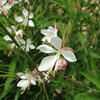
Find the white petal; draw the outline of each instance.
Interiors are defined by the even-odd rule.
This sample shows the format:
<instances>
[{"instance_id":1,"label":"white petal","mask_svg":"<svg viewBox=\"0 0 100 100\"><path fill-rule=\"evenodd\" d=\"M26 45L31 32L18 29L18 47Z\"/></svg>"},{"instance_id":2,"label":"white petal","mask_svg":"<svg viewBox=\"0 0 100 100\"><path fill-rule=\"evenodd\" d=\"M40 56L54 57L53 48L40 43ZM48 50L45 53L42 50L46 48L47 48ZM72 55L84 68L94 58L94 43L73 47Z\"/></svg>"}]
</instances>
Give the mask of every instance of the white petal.
<instances>
[{"instance_id":1,"label":"white petal","mask_svg":"<svg viewBox=\"0 0 100 100\"><path fill-rule=\"evenodd\" d=\"M15 26L11 26L11 28L15 31L16 31L16 27Z\"/></svg>"},{"instance_id":2,"label":"white petal","mask_svg":"<svg viewBox=\"0 0 100 100\"><path fill-rule=\"evenodd\" d=\"M42 41L46 41L47 40L47 36L44 36L42 39Z\"/></svg>"},{"instance_id":3,"label":"white petal","mask_svg":"<svg viewBox=\"0 0 100 100\"><path fill-rule=\"evenodd\" d=\"M17 75L18 76L22 79L26 79L31 76L29 75L31 74L25 73L25 74L21 72L17 73Z\"/></svg>"},{"instance_id":4,"label":"white petal","mask_svg":"<svg viewBox=\"0 0 100 100\"><path fill-rule=\"evenodd\" d=\"M25 73L20 72L19 71L16 75L20 77L20 76L24 74Z\"/></svg>"},{"instance_id":5,"label":"white petal","mask_svg":"<svg viewBox=\"0 0 100 100\"><path fill-rule=\"evenodd\" d=\"M29 47L30 46L26 45L26 52L29 52Z\"/></svg>"},{"instance_id":6,"label":"white petal","mask_svg":"<svg viewBox=\"0 0 100 100\"><path fill-rule=\"evenodd\" d=\"M36 81L35 80L32 76L30 80L33 85L36 85Z\"/></svg>"},{"instance_id":7,"label":"white petal","mask_svg":"<svg viewBox=\"0 0 100 100\"><path fill-rule=\"evenodd\" d=\"M49 35L50 32L45 29L42 29L41 32L43 35Z\"/></svg>"},{"instance_id":8,"label":"white petal","mask_svg":"<svg viewBox=\"0 0 100 100\"><path fill-rule=\"evenodd\" d=\"M55 67L55 72L57 69L57 67L59 62L60 54L57 54L57 59Z\"/></svg>"},{"instance_id":9,"label":"white petal","mask_svg":"<svg viewBox=\"0 0 100 100\"><path fill-rule=\"evenodd\" d=\"M29 1L27 0L24 1L27 2L29 5Z\"/></svg>"},{"instance_id":10,"label":"white petal","mask_svg":"<svg viewBox=\"0 0 100 100\"><path fill-rule=\"evenodd\" d=\"M51 26L49 26L48 29L52 30L55 29Z\"/></svg>"},{"instance_id":11,"label":"white petal","mask_svg":"<svg viewBox=\"0 0 100 100\"><path fill-rule=\"evenodd\" d=\"M28 19L23 19L23 21L22 25L27 26Z\"/></svg>"},{"instance_id":12,"label":"white petal","mask_svg":"<svg viewBox=\"0 0 100 100\"><path fill-rule=\"evenodd\" d=\"M60 49L62 44L62 40L58 37L53 37L51 40L51 44L57 49L59 50Z\"/></svg>"},{"instance_id":13,"label":"white petal","mask_svg":"<svg viewBox=\"0 0 100 100\"><path fill-rule=\"evenodd\" d=\"M25 46L25 40L21 39L20 40L21 44L24 44Z\"/></svg>"},{"instance_id":14,"label":"white petal","mask_svg":"<svg viewBox=\"0 0 100 100\"><path fill-rule=\"evenodd\" d=\"M0 5L4 5L7 1L8 0L0 0Z\"/></svg>"},{"instance_id":15,"label":"white petal","mask_svg":"<svg viewBox=\"0 0 100 100\"><path fill-rule=\"evenodd\" d=\"M34 17L33 13L30 13L29 18L30 19Z\"/></svg>"},{"instance_id":16,"label":"white petal","mask_svg":"<svg viewBox=\"0 0 100 100\"><path fill-rule=\"evenodd\" d=\"M8 3L7 3L2 7L6 10L8 10L13 6L11 5Z\"/></svg>"},{"instance_id":17,"label":"white petal","mask_svg":"<svg viewBox=\"0 0 100 100\"><path fill-rule=\"evenodd\" d=\"M32 20L29 20L29 26L34 27L34 24Z\"/></svg>"},{"instance_id":18,"label":"white petal","mask_svg":"<svg viewBox=\"0 0 100 100\"><path fill-rule=\"evenodd\" d=\"M6 28L11 34L11 28L7 27Z\"/></svg>"},{"instance_id":19,"label":"white petal","mask_svg":"<svg viewBox=\"0 0 100 100\"><path fill-rule=\"evenodd\" d=\"M27 80L20 80L17 85L17 87L21 87L25 88L29 86L29 81Z\"/></svg>"},{"instance_id":20,"label":"white petal","mask_svg":"<svg viewBox=\"0 0 100 100\"><path fill-rule=\"evenodd\" d=\"M32 44L31 44L28 46L32 49L35 49L35 46Z\"/></svg>"},{"instance_id":21,"label":"white petal","mask_svg":"<svg viewBox=\"0 0 100 100\"><path fill-rule=\"evenodd\" d=\"M49 56L44 58L43 58L38 68L39 71L46 71L50 69L53 65L52 66L55 56Z\"/></svg>"},{"instance_id":22,"label":"white petal","mask_svg":"<svg viewBox=\"0 0 100 100\"><path fill-rule=\"evenodd\" d=\"M19 1L14 1L14 4L17 4L18 2Z\"/></svg>"},{"instance_id":23,"label":"white petal","mask_svg":"<svg viewBox=\"0 0 100 100\"><path fill-rule=\"evenodd\" d=\"M29 39L27 39L27 43L28 45L31 44L31 40Z\"/></svg>"},{"instance_id":24,"label":"white petal","mask_svg":"<svg viewBox=\"0 0 100 100\"><path fill-rule=\"evenodd\" d=\"M55 64L56 63L59 56L57 53L53 59L52 63L50 64L52 65L50 69L51 70L52 70Z\"/></svg>"},{"instance_id":25,"label":"white petal","mask_svg":"<svg viewBox=\"0 0 100 100\"><path fill-rule=\"evenodd\" d=\"M47 45L43 44L44 45L40 45L40 46L36 48L38 49L42 52L47 53L52 53L57 51L55 50L51 47Z\"/></svg>"},{"instance_id":26,"label":"white petal","mask_svg":"<svg viewBox=\"0 0 100 100\"><path fill-rule=\"evenodd\" d=\"M16 35L21 37L20 38L24 37L23 36L23 30L21 29L17 31L16 30Z\"/></svg>"},{"instance_id":27,"label":"white petal","mask_svg":"<svg viewBox=\"0 0 100 100\"><path fill-rule=\"evenodd\" d=\"M6 41L7 41L11 40L12 42L11 38L7 35L3 37Z\"/></svg>"},{"instance_id":28,"label":"white petal","mask_svg":"<svg viewBox=\"0 0 100 100\"><path fill-rule=\"evenodd\" d=\"M23 20L24 19L20 16L19 16L14 19L18 22L22 22Z\"/></svg>"},{"instance_id":29,"label":"white petal","mask_svg":"<svg viewBox=\"0 0 100 100\"><path fill-rule=\"evenodd\" d=\"M50 43L51 41L51 37L48 35L44 36L42 39L42 41L46 41L46 40Z\"/></svg>"},{"instance_id":30,"label":"white petal","mask_svg":"<svg viewBox=\"0 0 100 100\"><path fill-rule=\"evenodd\" d=\"M15 47L15 43L13 43L9 45L11 46L9 47L14 48Z\"/></svg>"},{"instance_id":31,"label":"white petal","mask_svg":"<svg viewBox=\"0 0 100 100\"><path fill-rule=\"evenodd\" d=\"M65 50L61 52L63 53L62 54L65 58L67 60L70 62L74 62L77 61L77 60L73 52L69 50Z\"/></svg>"},{"instance_id":32,"label":"white petal","mask_svg":"<svg viewBox=\"0 0 100 100\"><path fill-rule=\"evenodd\" d=\"M27 9L24 8L22 11L23 14L25 18L28 17L28 13Z\"/></svg>"}]
</instances>

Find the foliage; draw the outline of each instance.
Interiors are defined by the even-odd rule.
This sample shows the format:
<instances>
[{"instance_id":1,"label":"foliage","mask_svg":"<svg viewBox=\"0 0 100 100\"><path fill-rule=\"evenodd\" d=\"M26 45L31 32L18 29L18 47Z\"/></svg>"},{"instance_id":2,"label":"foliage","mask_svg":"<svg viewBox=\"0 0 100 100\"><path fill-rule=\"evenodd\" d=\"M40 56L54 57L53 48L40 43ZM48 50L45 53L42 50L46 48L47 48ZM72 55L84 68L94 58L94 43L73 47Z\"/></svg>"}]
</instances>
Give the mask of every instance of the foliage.
<instances>
[{"instance_id":1,"label":"foliage","mask_svg":"<svg viewBox=\"0 0 100 100\"><path fill-rule=\"evenodd\" d=\"M77 62L73 63L67 62L67 66L65 71L60 71L56 72L55 77L51 75L50 80L50 82L47 81L34 86L34 85L30 87L30 90L26 89L26 90L22 95L19 87L17 87L18 78L15 74L19 72L24 72L29 70L33 70L38 67L43 57L44 57L49 54L46 54L42 53L35 49L27 53L25 53L25 51L20 48L16 48L14 49L10 48L9 43L2 38L8 33L2 28L2 26L0 23L0 100L35 100L99 100L100 98L100 73L99 75L100 69L100 44L99 46L100 38L100 1L98 0L94 2L91 2L94 0L28 0L29 4L27 3L23 0L23 1L14 5L8 12L7 17L3 14L4 13L0 14L0 21L4 26L5 27L11 27L12 25L17 26L18 29L23 29L24 35L24 39L27 39L27 35L32 41L36 48L43 43L42 42L41 40L43 36L40 31L45 28L45 30L49 26L54 26L56 22L58 32L58 36L63 39L62 40L66 47L70 47L73 48L75 54L77 59ZM35 25L34 27L29 27L28 25L24 27L23 25L15 21L15 16L18 15L18 16L22 15L22 10L23 8L27 8L29 12L30 12L34 13L34 17L32 19Z\"/></svg>"}]
</instances>

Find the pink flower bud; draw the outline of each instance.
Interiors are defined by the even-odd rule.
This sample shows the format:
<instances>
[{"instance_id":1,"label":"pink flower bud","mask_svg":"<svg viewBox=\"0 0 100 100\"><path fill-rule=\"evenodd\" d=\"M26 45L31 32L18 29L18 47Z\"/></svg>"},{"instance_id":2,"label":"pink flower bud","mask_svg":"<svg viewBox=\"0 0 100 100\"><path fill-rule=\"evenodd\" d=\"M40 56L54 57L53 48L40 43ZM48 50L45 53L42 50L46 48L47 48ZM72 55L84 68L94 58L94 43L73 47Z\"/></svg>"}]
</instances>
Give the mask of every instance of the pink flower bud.
<instances>
[{"instance_id":1,"label":"pink flower bud","mask_svg":"<svg viewBox=\"0 0 100 100\"><path fill-rule=\"evenodd\" d=\"M61 71L64 70L62 71L66 70L67 65L67 61L66 63L65 59L60 59L58 64L58 68L56 68L60 71Z\"/></svg>"}]
</instances>

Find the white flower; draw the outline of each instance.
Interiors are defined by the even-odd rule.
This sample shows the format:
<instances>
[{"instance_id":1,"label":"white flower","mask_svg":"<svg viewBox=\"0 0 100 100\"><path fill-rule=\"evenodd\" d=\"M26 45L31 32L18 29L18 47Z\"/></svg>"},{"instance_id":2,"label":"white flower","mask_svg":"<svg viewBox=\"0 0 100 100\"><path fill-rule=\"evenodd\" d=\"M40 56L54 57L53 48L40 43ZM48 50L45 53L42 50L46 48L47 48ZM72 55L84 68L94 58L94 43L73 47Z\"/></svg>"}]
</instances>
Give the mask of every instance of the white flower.
<instances>
[{"instance_id":1,"label":"white flower","mask_svg":"<svg viewBox=\"0 0 100 100\"><path fill-rule=\"evenodd\" d=\"M29 0L24 0L24 2L29 4ZM19 2L22 2L22 0L19 0Z\"/></svg>"},{"instance_id":2,"label":"white flower","mask_svg":"<svg viewBox=\"0 0 100 100\"><path fill-rule=\"evenodd\" d=\"M55 65L54 72L54 74L56 70L57 72L57 68L60 56L61 55L67 60L70 62L74 62L77 61L77 60L74 54L71 50L69 50L66 48L61 48L62 42L62 40L58 37L53 37L51 40L51 44L52 44L54 48L51 47L45 44L41 45L36 49L38 49L42 52L47 53L56 53L56 55L50 56L43 58L38 68L39 71L49 71L47 73L49 74L52 70Z\"/></svg>"},{"instance_id":3,"label":"white flower","mask_svg":"<svg viewBox=\"0 0 100 100\"><path fill-rule=\"evenodd\" d=\"M58 35L57 34L56 24L54 29L52 26L47 27L49 28L47 29L42 29L41 32L44 36L45 35L42 39L42 41L46 41L46 40L50 43L52 38Z\"/></svg>"},{"instance_id":4,"label":"white flower","mask_svg":"<svg viewBox=\"0 0 100 100\"><path fill-rule=\"evenodd\" d=\"M21 87L24 92L27 87L28 87L29 90L29 87L32 83L32 85L36 85L36 83L35 78L31 75L33 74L25 73L27 72L24 73L21 72L17 73L17 76L21 78L23 80L21 80L17 83L17 87Z\"/></svg>"},{"instance_id":5,"label":"white flower","mask_svg":"<svg viewBox=\"0 0 100 100\"><path fill-rule=\"evenodd\" d=\"M28 38L25 44L24 42L25 46L22 47L27 50L25 51L28 52L29 52L30 49L35 49L35 46L33 45L31 40L29 39Z\"/></svg>"},{"instance_id":6,"label":"white flower","mask_svg":"<svg viewBox=\"0 0 100 100\"><path fill-rule=\"evenodd\" d=\"M16 31L16 27L15 26L11 26L11 28L8 27L6 28L9 32L10 34L12 31L12 29L15 33L15 34L14 38L17 42L19 45L24 44L24 40L22 39L23 35L23 30L19 29L21 30ZM12 41L12 39L7 35L3 37L6 41ZM11 42L10 47L13 48L16 46L17 47L15 44L16 43L12 43Z\"/></svg>"},{"instance_id":7,"label":"white flower","mask_svg":"<svg viewBox=\"0 0 100 100\"><path fill-rule=\"evenodd\" d=\"M7 4L7 0L0 0L0 15L3 11L4 15L7 15L8 11L8 10L13 6L8 3Z\"/></svg>"},{"instance_id":8,"label":"white flower","mask_svg":"<svg viewBox=\"0 0 100 100\"><path fill-rule=\"evenodd\" d=\"M16 30L16 35L20 37L21 38L23 38L23 30L21 29L17 31Z\"/></svg>"},{"instance_id":9,"label":"white flower","mask_svg":"<svg viewBox=\"0 0 100 100\"><path fill-rule=\"evenodd\" d=\"M14 33L16 29L15 30L15 26L11 26L11 28L7 27L6 28L9 32L10 34L13 29ZM3 38L7 41L12 41L12 39L7 35L6 34ZM13 43L13 45L14 45L14 44Z\"/></svg>"},{"instance_id":10,"label":"white flower","mask_svg":"<svg viewBox=\"0 0 100 100\"><path fill-rule=\"evenodd\" d=\"M28 17L28 15L29 11L28 13L27 9L24 8L22 12L24 16L24 17L19 16L14 19L18 22L23 22L21 23L25 26L27 26L27 22L30 27L34 27L34 24L32 20L30 20L34 17L33 13L30 13ZM28 19L29 19L29 20L28 21Z\"/></svg>"}]
</instances>

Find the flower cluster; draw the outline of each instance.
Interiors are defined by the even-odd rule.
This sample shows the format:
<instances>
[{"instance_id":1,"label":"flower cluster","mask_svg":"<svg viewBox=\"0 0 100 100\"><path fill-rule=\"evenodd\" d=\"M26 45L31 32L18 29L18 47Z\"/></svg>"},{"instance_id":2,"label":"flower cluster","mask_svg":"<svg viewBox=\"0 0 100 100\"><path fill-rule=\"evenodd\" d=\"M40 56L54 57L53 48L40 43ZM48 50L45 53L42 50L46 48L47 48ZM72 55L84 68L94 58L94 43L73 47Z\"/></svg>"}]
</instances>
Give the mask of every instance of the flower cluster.
<instances>
[{"instance_id":1,"label":"flower cluster","mask_svg":"<svg viewBox=\"0 0 100 100\"><path fill-rule=\"evenodd\" d=\"M64 48L61 47L62 43L62 40L58 37L54 37L51 39L51 43L54 48L51 47L45 44L40 45L37 49L38 49L42 52L47 53L55 53L55 55L44 57L46 58L43 58L38 68L39 71L47 71L48 76L50 72L51 73L54 68L53 74L57 71L59 67L58 68L58 64L60 60L60 57L62 54L63 58L64 58L70 62L74 62L77 61L77 60L73 52L67 48L63 47Z\"/></svg>"},{"instance_id":2,"label":"flower cluster","mask_svg":"<svg viewBox=\"0 0 100 100\"><path fill-rule=\"evenodd\" d=\"M27 11L28 10L24 8L22 11L23 15L23 17L21 16L15 17L15 20L18 22L22 22L22 25L27 26L28 23L28 26L33 27L34 27L34 24L32 20L30 20L34 17L33 13L28 14L30 13Z\"/></svg>"},{"instance_id":3,"label":"flower cluster","mask_svg":"<svg viewBox=\"0 0 100 100\"><path fill-rule=\"evenodd\" d=\"M54 28L50 26L46 31L46 29L42 29L41 32L42 34L45 33L44 35L45 35L43 39L42 38L42 42L44 39L44 43L46 43L46 40L50 40L47 42L50 43L51 46L47 45L47 44L43 44L37 47L37 50L38 48L41 52L49 54L53 53L52 54L52 56L48 56L43 58L39 66L38 67L38 71L35 69L36 70L32 71L32 74L29 74L25 72L25 74L22 73L17 73L17 77L18 75L21 79L25 79L26 80L23 80L19 81L17 85L18 87L22 87L22 90L25 90L27 86L28 87L28 89L31 84L36 85L36 81L40 83L44 81L46 81L50 82L49 77L50 79L50 72L54 77L55 75L55 74L57 71L66 70L67 62L67 61L72 62L78 61L77 60L74 54L72 49L68 47L62 47L62 42L61 37L60 39L57 35L57 29ZM37 72L40 71L38 72L42 73L42 77L41 79L41 75ZM23 78L23 76L24 74L25 77ZM34 83L32 82L34 79ZM22 77L21 74L23 74Z\"/></svg>"},{"instance_id":4,"label":"flower cluster","mask_svg":"<svg viewBox=\"0 0 100 100\"><path fill-rule=\"evenodd\" d=\"M7 27L7 29L12 35L14 32L14 38L18 44L19 44L21 48L27 52L29 52L29 49L35 49L35 46L33 45L31 40L29 39L26 40L26 42L23 38L23 34L24 34L22 29L21 29L17 31L16 32L16 27L15 26L11 26L11 28ZM4 39L9 42L11 42L9 46L13 49L14 47L18 48L15 43L13 43L11 38L7 35L3 37L5 38Z\"/></svg>"},{"instance_id":5,"label":"flower cluster","mask_svg":"<svg viewBox=\"0 0 100 100\"><path fill-rule=\"evenodd\" d=\"M25 71L24 73L22 72L18 72L17 75L21 80L17 83L17 87L21 87L23 92L22 93L28 88L29 90L30 85L36 85L38 81L38 83L40 83L46 81L49 83L50 81L50 75L51 75L55 76L55 73L58 71L62 71L66 70L67 62L67 61L72 62L78 61L77 60L74 54L72 49L71 48L62 46L63 44L62 40L58 35L57 33L58 31L55 23L55 27L49 26L48 29L43 29L41 30L41 34L45 36L40 40L44 43L36 48L37 52L39 50L43 53L45 53L49 55L45 57L41 60L40 64L38 64L37 68L32 71ZM31 48L32 49L35 49L36 46L33 45L33 42L32 42L30 37L26 35L28 34L27 31L23 30L27 27L33 27L35 26L33 21L34 15L31 11L29 11L25 8L23 8L22 11L22 15L17 16L14 16L16 23L20 23L20 24L22 28L20 29L16 26L6 27L6 28L13 37L15 41L16 41L19 46L16 46L16 42L15 44L9 35L7 35L3 37L9 44L9 46L12 50L16 48L17 49L18 49L20 45L20 48L25 52L29 52ZM0 15L3 11L4 15L7 15L9 9L16 4L20 2L22 2L22 0L16 1L12 0L8 0L10 1L8 3L7 0L0 0ZM29 1L27 0L25 0L23 1L29 4ZM24 25L24 29L23 27Z\"/></svg>"}]
</instances>

